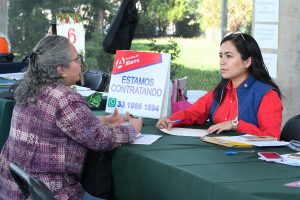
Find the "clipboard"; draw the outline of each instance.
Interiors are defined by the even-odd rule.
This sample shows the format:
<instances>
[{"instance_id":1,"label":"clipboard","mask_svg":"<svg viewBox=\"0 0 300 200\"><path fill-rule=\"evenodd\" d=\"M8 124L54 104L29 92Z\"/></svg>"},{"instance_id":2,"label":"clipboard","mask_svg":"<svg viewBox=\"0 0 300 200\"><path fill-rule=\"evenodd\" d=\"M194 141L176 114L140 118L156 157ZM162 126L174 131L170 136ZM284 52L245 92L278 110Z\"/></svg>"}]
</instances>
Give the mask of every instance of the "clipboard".
<instances>
[{"instance_id":1,"label":"clipboard","mask_svg":"<svg viewBox=\"0 0 300 200\"><path fill-rule=\"evenodd\" d=\"M222 139L217 137L204 137L200 138L200 140L206 142L222 146L229 147L251 147L252 145L244 143L239 142L235 142L227 140Z\"/></svg>"}]
</instances>

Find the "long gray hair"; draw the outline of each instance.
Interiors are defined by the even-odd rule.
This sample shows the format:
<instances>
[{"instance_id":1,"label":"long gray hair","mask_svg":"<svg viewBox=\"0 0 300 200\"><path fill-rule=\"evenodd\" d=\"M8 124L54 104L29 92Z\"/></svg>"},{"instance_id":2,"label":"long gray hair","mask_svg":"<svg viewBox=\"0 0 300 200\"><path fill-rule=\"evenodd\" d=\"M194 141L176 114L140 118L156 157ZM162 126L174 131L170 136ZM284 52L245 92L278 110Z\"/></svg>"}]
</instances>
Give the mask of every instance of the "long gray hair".
<instances>
[{"instance_id":1,"label":"long gray hair","mask_svg":"<svg viewBox=\"0 0 300 200\"><path fill-rule=\"evenodd\" d=\"M44 87L50 84L57 83L65 84L61 76L57 71L57 66L60 65L64 67L68 68L71 60L71 45L68 39L64 37L55 35L49 35L40 40L34 48L32 53L29 58L29 65L25 73L24 78L20 82L14 92L14 97L19 104L31 103L35 103L38 96Z\"/></svg>"}]
</instances>

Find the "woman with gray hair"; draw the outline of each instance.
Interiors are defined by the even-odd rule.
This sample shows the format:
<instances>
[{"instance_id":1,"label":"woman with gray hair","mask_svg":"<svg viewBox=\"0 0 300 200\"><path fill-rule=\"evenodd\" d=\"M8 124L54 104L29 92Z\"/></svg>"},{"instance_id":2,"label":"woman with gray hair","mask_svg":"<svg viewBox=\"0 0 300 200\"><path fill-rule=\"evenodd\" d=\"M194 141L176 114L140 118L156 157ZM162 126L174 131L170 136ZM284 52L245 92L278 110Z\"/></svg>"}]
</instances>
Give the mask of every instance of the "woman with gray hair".
<instances>
[{"instance_id":1,"label":"woman with gray hair","mask_svg":"<svg viewBox=\"0 0 300 200\"><path fill-rule=\"evenodd\" d=\"M69 87L74 84L81 78L83 59L66 37L51 35L40 40L33 50L25 76L15 91L16 106L13 111L10 133L2 151L0 157L0 199L22 199L22 195L8 170L9 163L15 163L25 171L44 182L53 193L56 199L96 199L84 191L80 183L80 178L87 150L91 149L97 151L108 151L120 145L133 142L137 133L141 130L142 123L141 119L132 118L128 115L124 116L119 116L116 109L112 115L99 117L93 115L84 98Z\"/></svg>"}]
</instances>

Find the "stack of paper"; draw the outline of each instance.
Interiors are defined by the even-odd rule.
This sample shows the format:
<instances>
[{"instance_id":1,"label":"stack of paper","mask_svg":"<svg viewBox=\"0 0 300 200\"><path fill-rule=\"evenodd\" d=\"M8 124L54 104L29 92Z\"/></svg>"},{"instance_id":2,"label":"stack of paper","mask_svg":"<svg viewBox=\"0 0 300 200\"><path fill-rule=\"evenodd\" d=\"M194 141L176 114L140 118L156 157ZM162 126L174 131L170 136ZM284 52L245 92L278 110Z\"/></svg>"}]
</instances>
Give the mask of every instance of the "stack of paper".
<instances>
[{"instance_id":1,"label":"stack of paper","mask_svg":"<svg viewBox=\"0 0 300 200\"><path fill-rule=\"evenodd\" d=\"M179 136L183 136L198 137L202 137L210 133L207 132L203 129L197 129L185 128L181 128L175 127L170 130L164 129L159 129L163 132L171 135Z\"/></svg>"},{"instance_id":2,"label":"stack of paper","mask_svg":"<svg viewBox=\"0 0 300 200\"><path fill-rule=\"evenodd\" d=\"M217 138L233 142L238 142L259 147L265 147L286 146L290 143L288 142L283 141L279 141L272 139L268 140L264 140L264 138L261 142L259 139L253 139L249 140L249 137L257 137L255 136L254 136L246 134L247 135L237 136L227 136L219 137ZM259 136L258 138L260 138Z\"/></svg>"},{"instance_id":3,"label":"stack of paper","mask_svg":"<svg viewBox=\"0 0 300 200\"><path fill-rule=\"evenodd\" d=\"M12 73L0 74L0 77L5 79L14 80L19 80L23 79L24 75L24 72L20 72L16 73Z\"/></svg>"}]
</instances>

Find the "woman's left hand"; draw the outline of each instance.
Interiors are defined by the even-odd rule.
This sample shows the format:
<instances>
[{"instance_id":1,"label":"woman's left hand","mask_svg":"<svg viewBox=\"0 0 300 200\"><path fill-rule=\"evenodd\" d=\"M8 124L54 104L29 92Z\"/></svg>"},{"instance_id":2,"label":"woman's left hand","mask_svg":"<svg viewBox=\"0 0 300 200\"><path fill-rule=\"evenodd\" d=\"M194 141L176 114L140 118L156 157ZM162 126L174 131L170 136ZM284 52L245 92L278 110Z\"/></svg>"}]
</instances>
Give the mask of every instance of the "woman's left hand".
<instances>
[{"instance_id":1,"label":"woman's left hand","mask_svg":"<svg viewBox=\"0 0 300 200\"><path fill-rule=\"evenodd\" d=\"M101 116L97 116L98 119L104 124L110 127L112 127L116 126L125 122L125 117L118 114L118 110L119 109L115 108L113 113L111 115Z\"/></svg>"},{"instance_id":2,"label":"woman's left hand","mask_svg":"<svg viewBox=\"0 0 300 200\"><path fill-rule=\"evenodd\" d=\"M208 133L215 133L219 134L220 132L228 130L232 130L232 126L231 119L230 121L220 122L222 123L215 124L209 127L207 130Z\"/></svg>"}]
</instances>

